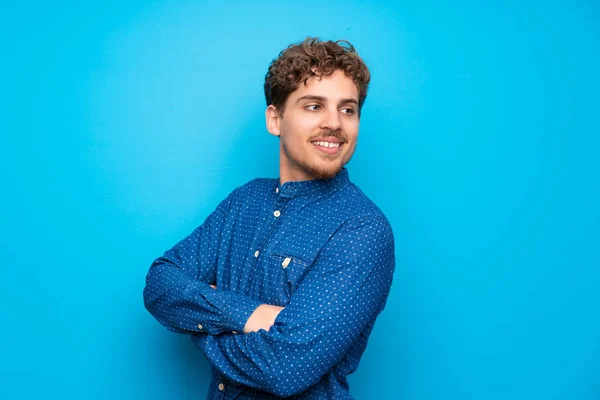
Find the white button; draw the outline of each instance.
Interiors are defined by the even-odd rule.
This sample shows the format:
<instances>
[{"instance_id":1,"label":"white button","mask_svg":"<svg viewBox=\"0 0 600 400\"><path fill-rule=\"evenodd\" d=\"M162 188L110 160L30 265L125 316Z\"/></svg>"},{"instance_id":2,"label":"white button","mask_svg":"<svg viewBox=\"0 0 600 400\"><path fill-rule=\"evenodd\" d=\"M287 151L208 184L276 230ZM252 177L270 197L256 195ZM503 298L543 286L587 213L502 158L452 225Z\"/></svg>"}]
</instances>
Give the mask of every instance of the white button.
<instances>
[{"instance_id":1,"label":"white button","mask_svg":"<svg viewBox=\"0 0 600 400\"><path fill-rule=\"evenodd\" d=\"M276 191L277 194L279 192L279 188L277 186Z\"/></svg>"},{"instance_id":2,"label":"white button","mask_svg":"<svg viewBox=\"0 0 600 400\"><path fill-rule=\"evenodd\" d=\"M257 258L259 255L259 251L257 251L259 250L255 251L254 256Z\"/></svg>"},{"instance_id":3,"label":"white button","mask_svg":"<svg viewBox=\"0 0 600 400\"><path fill-rule=\"evenodd\" d=\"M233 334L237 334L237 332L236 331L232 331Z\"/></svg>"},{"instance_id":4,"label":"white button","mask_svg":"<svg viewBox=\"0 0 600 400\"><path fill-rule=\"evenodd\" d=\"M223 383L219 383L218 387L220 391L223 391L225 387Z\"/></svg>"},{"instance_id":5,"label":"white button","mask_svg":"<svg viewBox=\"0 0 600 400\"><path fill-rule=\"evenodd\" d=\"M288 256L287 259L286 257L282 263L282 266L284 269L287 268L291 260L290 256L289 258Z\"/></svg>"},{"instance_id":6,"label":"white button","mask_svg":"<svg viewBox=\"0 0 600 400\"><path fill-rule=\"evenodd\" d=\"M277 209L274 213L275 218L276 217L279 217L281 214L282 213L278 210Z\"/></svg>"},{"instance_id":7,"label":"white button","mask_svg":"<svg viewBox=\"0 0 600 400\"><path fill-rule=\"evenodd\" d=\"M200 324L198 324L198 327L201 331L203 328L204 327Z\"/></svg>"}]
</instances>

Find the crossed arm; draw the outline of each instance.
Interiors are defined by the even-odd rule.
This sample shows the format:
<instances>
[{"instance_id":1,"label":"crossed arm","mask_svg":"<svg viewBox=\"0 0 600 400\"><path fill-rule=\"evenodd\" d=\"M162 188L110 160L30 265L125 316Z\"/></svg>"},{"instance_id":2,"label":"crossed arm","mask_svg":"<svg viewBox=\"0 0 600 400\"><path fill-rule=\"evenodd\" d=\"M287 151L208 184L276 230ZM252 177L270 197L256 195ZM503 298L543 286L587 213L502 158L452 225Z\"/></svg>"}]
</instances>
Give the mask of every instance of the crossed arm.
<instances>
[{"instance_id":1,"label":"crossed arm","mask_svg":"<svg viewBox=\"0 0 600 400\"><path fill-rule=\"evenodd\" d=\"M338 363L383 308L391 283L394 266L394 244L391 229L386 222L378 218L358 218L348 221L334 234L292 296L286 308L266 305L242 295L210 287L214 280L210 271L198 269L200 264L209 265L211 260L197 259L212 252L211 246L202 250L204 240L213 241L204 226L217 220L219 207L204 225L154 263L148 275L148 283L144 292L147 308L164 325L172 331L192 334L193 341L204 353L214 368L233 382L284 397L305 391L317 382ZM240 335L227 334L243 331L248 334ZM201 330L197 326L197 321L204 321Z\"/></svg>"}]
</instances>

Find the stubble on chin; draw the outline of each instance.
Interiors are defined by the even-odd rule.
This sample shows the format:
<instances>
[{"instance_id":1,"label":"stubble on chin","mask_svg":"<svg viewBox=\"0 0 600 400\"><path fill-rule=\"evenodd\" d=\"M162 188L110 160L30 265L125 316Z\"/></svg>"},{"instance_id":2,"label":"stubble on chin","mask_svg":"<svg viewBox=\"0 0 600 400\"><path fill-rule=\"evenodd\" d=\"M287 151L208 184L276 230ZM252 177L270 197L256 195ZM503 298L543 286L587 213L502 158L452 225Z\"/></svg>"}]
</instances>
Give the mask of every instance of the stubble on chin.
<instances>
[{"instance_id":1,"label":"stubble on chin","mask_svg":"<svg viewBox=\"0 0 600 400\"><path fill-rule=\"evenodd\" d=\"M336 166L332 168L313 168L311 169L311 173L315 178L316 179L330 179L337 175L341 169L343 167L338 164L336 164Z\"/></svg>"},{"instance_id":2,"label":"stubble on chin","mask_svg":"<svg viewBox=\"0 0 600 400\"><path fill-rule=\"evenodd\" d=\"M341 170L345 164L334 160L327 160L326 165L316 165L309 162L303 157L299 159L295 159L285 144L283 146L284 152L288 160L294 167L299 169L308 175L312 176L315 179L330 179L336 176Z\"/></svg>"}]
</instances>

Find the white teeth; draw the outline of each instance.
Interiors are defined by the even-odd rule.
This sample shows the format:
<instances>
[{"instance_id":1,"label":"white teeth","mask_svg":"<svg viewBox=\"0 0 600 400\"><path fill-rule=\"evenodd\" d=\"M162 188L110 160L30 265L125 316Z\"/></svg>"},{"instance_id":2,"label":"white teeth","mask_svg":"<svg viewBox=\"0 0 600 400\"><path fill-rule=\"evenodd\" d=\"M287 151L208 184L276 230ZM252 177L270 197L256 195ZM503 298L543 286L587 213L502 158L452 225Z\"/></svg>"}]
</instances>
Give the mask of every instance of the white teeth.
<instances>
[{"instance_id":1,"label":"white teeth","mask_svg":"<svg viewBox=\"0 0 600 400\"><path fill-rule=\"evenodd\" d=\"M336 148L340 146L340 143L332 143L323 141L319 141L317 142L313 142L315 145L330 148Z\"/></svg>"}]
</instances>

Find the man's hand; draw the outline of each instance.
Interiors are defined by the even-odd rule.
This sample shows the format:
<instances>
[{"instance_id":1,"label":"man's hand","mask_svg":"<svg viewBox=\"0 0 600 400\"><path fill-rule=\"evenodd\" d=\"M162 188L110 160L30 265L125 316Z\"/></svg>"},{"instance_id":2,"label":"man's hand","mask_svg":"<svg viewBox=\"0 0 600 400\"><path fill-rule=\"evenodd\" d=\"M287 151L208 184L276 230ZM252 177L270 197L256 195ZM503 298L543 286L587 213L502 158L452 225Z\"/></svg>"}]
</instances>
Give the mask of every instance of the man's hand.
<instances>
[{"instance_id":1,"label":"man's hand","mask_svg":"<svg viewBox=\"0 0 600 400\"><path fill-rule=\"evenodd\" d=\"M244 327L244 333L257 332L262 329L269 331L271 326L274 324L275 320L280 312L284 309L284 307L274 306L274 305L262 304L254 311L248 319ZM210 284L211 287L216 290L217 288L215 284Z\"/></svg>"},{"instance_id":2,"label":"man's hand","mask_svg":"<svg viewBox=\"0 0 600 400\"><path fill-rule=\"evenodd\" d=\"M276 319L278 315L285 307L273 306L275 305L262 304L254 311L248 319L244 327L244 333L257 332L261 329L268 331L272 325L274 325Z\"/></svg>"}]
</instances>

